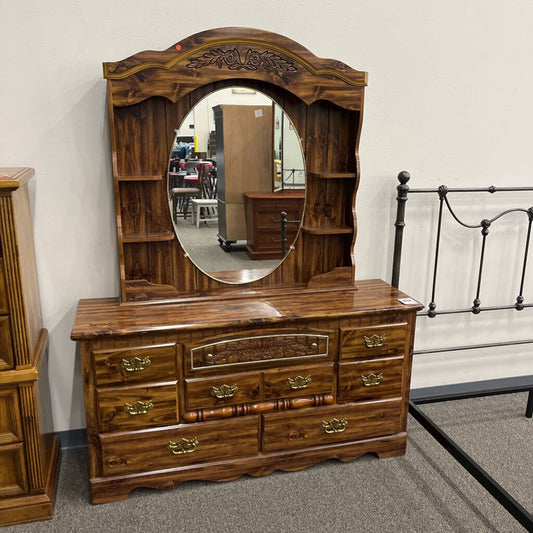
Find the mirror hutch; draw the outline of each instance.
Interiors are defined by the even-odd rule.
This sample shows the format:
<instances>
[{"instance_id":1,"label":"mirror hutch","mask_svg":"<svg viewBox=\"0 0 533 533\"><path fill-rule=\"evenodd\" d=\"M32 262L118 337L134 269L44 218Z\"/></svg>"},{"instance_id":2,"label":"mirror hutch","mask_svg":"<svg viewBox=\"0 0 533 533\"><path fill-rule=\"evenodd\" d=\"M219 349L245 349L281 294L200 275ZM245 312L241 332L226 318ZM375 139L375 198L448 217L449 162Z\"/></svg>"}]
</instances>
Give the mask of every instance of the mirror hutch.
<instances>
[{"instance_id":1,"label":"mirror hutch","mask_svg":"<svg viewBox=\"0 0 533 533\"><path fill-rule=\"evenodd\" d=\"M80 343L90 463L91 502L102 503L124 499L137 487L167 488L186 480L231 480L246 474L258 476L277 470L297 470L330 458L346 461L370 452L384 458L404 454L415 315L420 305L381 280L355 281L356 193L360 175L358 152L367 75L335 60L319 58L294 41L273 33L243 28L225 28L198 33L162 51L144 51L118 62L103 64L107 82L120 272L120 298L80 300L71 338ZM230 285L197 267L174 226L168 183L169 157L178 126L199 101L216 90L238 86L267 95L285 111L300 138L305 161L305 199L302 203L299 228L286 256L265 275L248 283L246 274L233 273ZM270 203L278 201L272 189Z\"/></svg>"}]
</instances>

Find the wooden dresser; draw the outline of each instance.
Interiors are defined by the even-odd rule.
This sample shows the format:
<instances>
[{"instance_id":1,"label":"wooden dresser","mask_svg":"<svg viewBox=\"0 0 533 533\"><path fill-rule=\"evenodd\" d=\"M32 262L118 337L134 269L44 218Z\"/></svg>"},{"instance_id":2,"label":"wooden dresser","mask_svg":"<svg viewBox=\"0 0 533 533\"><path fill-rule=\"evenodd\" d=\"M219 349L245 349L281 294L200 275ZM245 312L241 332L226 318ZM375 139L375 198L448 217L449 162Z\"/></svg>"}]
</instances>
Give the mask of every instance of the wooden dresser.
<instances>
[{"instance_id":1,"label":"wooden dresser","mask_svg":"<svg viewBox=\"0 0 533 533\"><path fill-rule=\"evenodd\" d=\"M296 294L280 294L261 299L226 299L178 305L172 303L140 306L121 306L116 299L81 300L71 338L80 341L89 446L92 503L101 503L123 499L136 487L164 488L185 480L231 480L244 474L265 475L277 469L293 471L329 458L348 460L371 451L383 458L405 453L406 422L415 314L419 304L404 305L398 299L405 296L378 279L358 283L357 289L312 289Z\"/></svg>"},{"instance_id":2,"label":"wooden dresser","mask_svg":"<svg viewBox=\"0 0 533 533\"><path fill-rule=\"evenodd\" d=\"M356 281L354 248L357 226L355 203L360 173L358 151L367 74L337 61L319 58L287 37L248 28L224 28L193 35L162 51L145 51L118 62L103 64L107 82L120 272L120 298L81 300L71 337L80 343L89 449L91 497L93 504L123 499L135 487L165 488L186 480L231 480L245 474L260 476L276 470L296 470L330 458L348 460L369 452L385 457L403 454L406 446L406 422L415 316L420 305L380 280ZM237 251L223 252L215 241L198 250L196 239L186 240L182 228L170 218L168 166L176 129L205 97L223 88L260 91L283 109L298 137L298 150L305 164L305 193L296 193L296 205L288 219L302 218L285 258L270 267L257 267L244 253L238 268L223 266L219 254L237 256ZM229 169L244 164L239 149L230 159L229 136L217 150L217 167L223 166L225 192L232 186ZM260 158L270 164L275 159L269 129ZM272 202L272 174L269 170L267 197L257 199ZM263 190L246 182L236 194ZM213 258L209 268L198 260L207 255ZM262 230L257 217L251 226ZM245 138L252 130L236 132ZM210 228L190 228L201 233ZM261 245L252 236L253 248Z\"/></svg>"},{"instance_id":3,"label":"wooden dresser","mask_svg":"<svg viewBox=\"0 0 533 533\"><path fill-rule=\"evenodd\" d=\"M295 239L300 226L294 222L300 221L303 211L305 196L305 191L297 190L289 190L284 192L264 193L249 192L244 193L246 216L246 235L247 243L246 250L251 259L279 259L281 255L281 226L280 213L284 211L287 215L286 239L289 246Z\"/></svg>"},{"instance_id":4,"label":"wooden dresser","mask_svg":"<svg viewBox=\"0 0 533 533\"><path fill-rule=\"evenodd\" d=\"M27 185L34 172L31 168L0 168L0 526L52 518L58 472L59 438L43 434L50 416L49 398L46 387L47 382L39 379L46 373L47 331L42 326L32 227Z\"/></svg>"}]
</instances>

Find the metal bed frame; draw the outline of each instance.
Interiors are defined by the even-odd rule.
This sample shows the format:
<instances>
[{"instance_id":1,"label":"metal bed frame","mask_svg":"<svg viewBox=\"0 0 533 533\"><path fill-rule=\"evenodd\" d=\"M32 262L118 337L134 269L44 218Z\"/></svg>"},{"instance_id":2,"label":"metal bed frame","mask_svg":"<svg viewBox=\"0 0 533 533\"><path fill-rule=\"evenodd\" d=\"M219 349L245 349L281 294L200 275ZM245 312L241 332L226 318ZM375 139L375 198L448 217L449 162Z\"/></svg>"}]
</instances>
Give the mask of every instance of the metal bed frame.
<instances>
[{"instance_id":1,"label":"metal bed frame","mask_svg":"<svg viewBox=\"0 0 533 533\"><path fill-rule=\"evenodd\" d=\"M437 194L440 203L436 233L436 238L431 296L427 311L421 311L417 315L433 318L439 315L450 314L471 313L475 315L487 311L511 309L518 311L533 307L533 303L526 303L523 294L533 222L533 207L508 209L489 219L484 219L477 225L464 224L453 211L447 193L480 192L496 193L509 191L518 192L533 191L532 187L449 188L443 185L435 189L410 189L407 184L410 178L409 172L402 171L398 176L399 184L397 188L397 209L392 278L392 285L398 288L401 264L403 232L405 225L405 213L408 194ZM412 395L409 405L409 413L528 531L533 531L533 516L428 416L418 407L424 404L478 397L529 391L525 416L531 418L533 414L533 376L524 376L519 378L504 379L498 382L483 382L469 391L462 390L438 395ZM481 229L482 239L478 273L476 294L471 308L439 310L435 301L444 206L458 224L469 229ZM481 307L481 286L485 256L485 248L491 225L506 215L514 212L524 212L527 217L527 236L523 253L522 271L518 295L514 304ZM506 346L532 344L533 338L524 340L449 347L414 351L414 355L428 354Z\"/></svg>"}]
</instances>

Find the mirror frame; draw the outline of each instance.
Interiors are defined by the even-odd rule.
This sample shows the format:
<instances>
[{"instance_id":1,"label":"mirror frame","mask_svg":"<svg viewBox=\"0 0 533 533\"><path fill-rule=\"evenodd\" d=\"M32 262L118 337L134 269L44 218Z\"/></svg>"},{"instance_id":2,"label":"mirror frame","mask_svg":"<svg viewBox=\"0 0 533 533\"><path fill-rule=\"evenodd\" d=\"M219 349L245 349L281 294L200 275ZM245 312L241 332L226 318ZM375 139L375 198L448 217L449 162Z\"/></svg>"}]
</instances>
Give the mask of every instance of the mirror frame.
<instances>
[{"instance_id":1,"label":"mirror frame","mask_svg":"<svg viewBox=\"0 0 533 533\"><path fill-rule=\"evenodd\" d=\"M348 272L348 284L355 284L354 248L356 233L355 200L359 176L358 145L361 131L366 73L355 70L338 61L318 58L296 42L277 34L246 28L221 28L200 33L182 40L163 51L144 51L118 62L104 63L109 114L119 258L121 302L204 297L239 290L244 293L280 287L305 288L325 274L341 268ZM214 90L232 86L246 86L262 92L277 102L290 116L303 144L306 167L306 200L302 226L293 250L278 268L260 280L235 286L216 281L197 268L180 245L168 215L167 164L175 129L198 101Z\"/></svg>"}]
</instances>

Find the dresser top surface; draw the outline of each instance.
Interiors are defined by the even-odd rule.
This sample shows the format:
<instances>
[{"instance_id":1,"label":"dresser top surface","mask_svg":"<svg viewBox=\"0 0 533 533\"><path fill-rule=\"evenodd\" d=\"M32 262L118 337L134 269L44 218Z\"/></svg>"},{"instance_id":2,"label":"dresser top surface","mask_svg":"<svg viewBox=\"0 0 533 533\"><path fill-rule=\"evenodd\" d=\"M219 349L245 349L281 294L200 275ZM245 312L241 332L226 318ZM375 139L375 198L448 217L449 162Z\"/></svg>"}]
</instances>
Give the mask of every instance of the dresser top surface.
<instances>
[{"instance_id":1,"label":"dresser top surface","mask_svg":"<svg viewBox=\"0 0 533 533\"><path fill-rule=\"evenodd\" d=\"M166 332L229 326L250 326L289 320L314 319L328 317L338 317L389 311L406 312L421 309L419 302L408 304L400 303L399 298L407 298L405 294L381 280L358 281L355 288L345 289L307 290L279 295L257 297L198 300L190 302L120 304L117 298L86 299L79 302L75 321L71 334L72 340L81 340L107 336L118 336L132 334L156 332Z\"/></svg>"}]
</instances>

